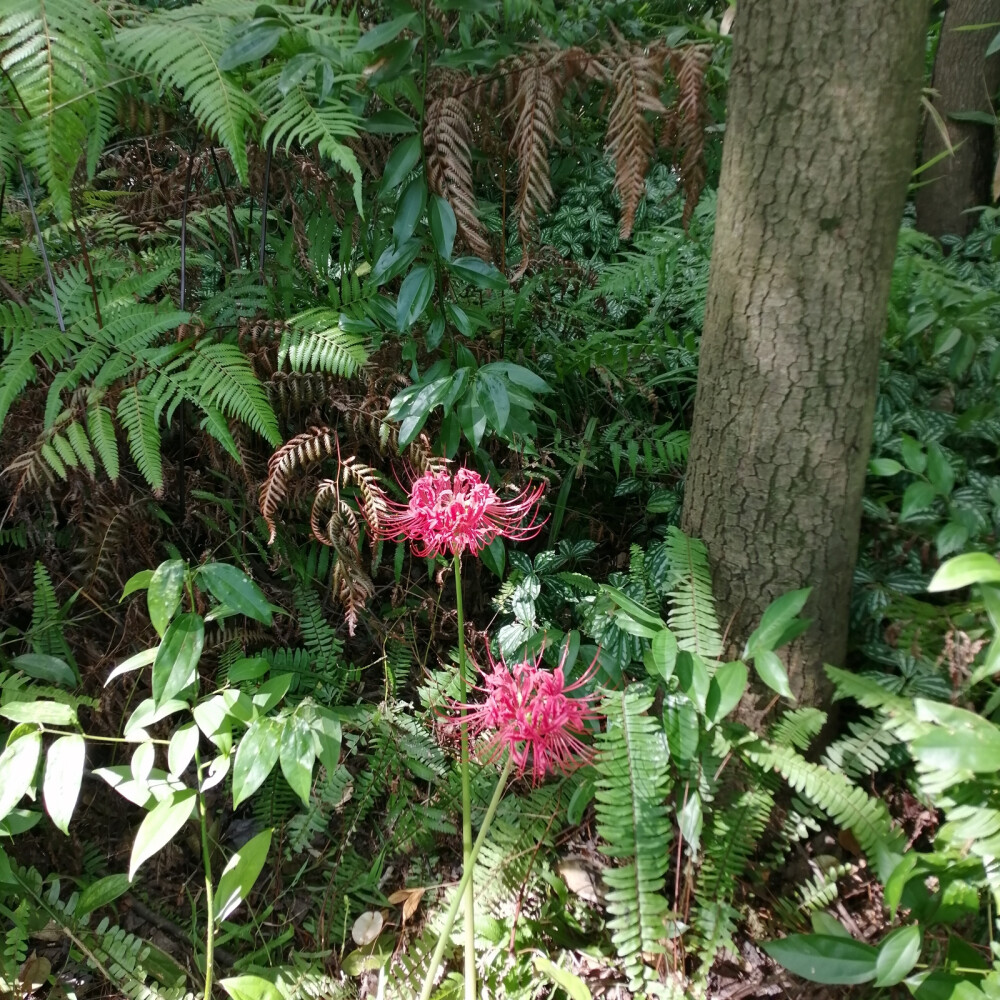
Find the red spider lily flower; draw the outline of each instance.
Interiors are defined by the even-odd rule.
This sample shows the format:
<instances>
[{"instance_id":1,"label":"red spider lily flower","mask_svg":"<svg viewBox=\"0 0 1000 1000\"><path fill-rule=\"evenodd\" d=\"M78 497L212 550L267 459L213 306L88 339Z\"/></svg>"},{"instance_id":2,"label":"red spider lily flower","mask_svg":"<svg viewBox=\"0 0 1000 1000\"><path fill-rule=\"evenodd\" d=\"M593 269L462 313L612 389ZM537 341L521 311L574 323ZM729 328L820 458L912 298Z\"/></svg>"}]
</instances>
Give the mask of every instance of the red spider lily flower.
<instances>
[{"instance_id":1,"label":"red spider lily flower","mask_svg":"<svg viewBox=\"0 0 1000 1000\"><path fill-rule=\"evenodd\" d=\"M587 732L584 723L599 716L591 702L598 697L597 692L574 698L571 693L588 684L596 672L597 658L579 679L567 685L562 664L554 671L542 667L540 652L534 660L528 658L509 667L503 659L495 660L488 653L489 669L483 675L483 683L472 688L486 696L483 702L465 704L453 702L448 706L453 713L444 723L451 728L467 725L473 738L487 737L488 761L496 760L506 748L520 777L531 771L533 784L539 783L546 774L559 771L565 774L591 759L591 750L578 739Z\"/></svg>"},{"instance_id":2,"label":"red spider lily flower","mask_svg":"<svg viewBox=\"0 0 1000 1000\"><path fill-rule=\"evenodd\" d=\"M430 470L412 483L409 501L405 505L388 502L389 513L383 516L374 532L377 538L391 539L402 536L412 541L417 557L435 556L448 552L456 556L468 549L475 555L500 536L517 541L534 537L541 529L545 520L539 520L537 507L545 485L526 488L511 500L503 500L475 471L462 467L452 475L446 471Z\"/></svg>"}]
</instances>

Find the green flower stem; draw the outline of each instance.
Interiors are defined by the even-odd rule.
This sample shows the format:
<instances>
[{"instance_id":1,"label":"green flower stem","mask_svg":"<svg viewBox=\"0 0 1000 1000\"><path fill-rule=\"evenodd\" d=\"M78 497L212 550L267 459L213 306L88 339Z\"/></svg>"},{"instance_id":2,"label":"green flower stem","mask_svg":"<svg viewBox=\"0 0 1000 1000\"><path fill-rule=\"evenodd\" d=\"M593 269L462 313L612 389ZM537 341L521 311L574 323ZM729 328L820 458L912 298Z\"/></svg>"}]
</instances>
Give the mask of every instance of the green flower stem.
<instances>
[{"instance_id":1,"label":"green flower stem","mask_svg":"<svg viewBox=\"0 0 1000 1000\"><path fill-rule=\"evenodd\" d=\"M435 976L440 965L458 910L467 890L472 884L472 875L473 867L482 847L497 810L513 766L513 759L509 754L485 816L462 877L445 917L445 923L430 962L418 1000L429 1000L433 989Z\"/></svg>"},{"instance_id":2,"label":"green flower stem","mask_svg":"<svg viewBox=\"0 0 1000 1000\"><path fill-rule=\"evenodd\" d=\"M467 724L463 721L460 728L461 758L463 863L464 875L468 878L465 890L465 1000L476 1000L476 958L475 954L474 885L472 879L473 851L471 807L471 790L469 756L469 737ZM456 554L454 558L459 661L460 699L463 705L468 703L467 663L464 628L463 595L461 572L461 554ZM461 711L463 718L468 712L464 707Z\"/></svg>"},{"instance_id":3,"label":"green flower stem","mask_svg":"<svg viewBox=\"0 0 1000 1000\"><path fill-rule=\"evenodd\" d=\"M211 856L208 838L208 818L203 794L201 790L203 778L200 754L196 748L195 757L197 780L197 799L201 836L202 855L205 878L207 927L206 936L204 1000L211 1000L213 983L214 949L214 925L215 921L214 894L212 879Z\"/></svg>"}]
</instances>

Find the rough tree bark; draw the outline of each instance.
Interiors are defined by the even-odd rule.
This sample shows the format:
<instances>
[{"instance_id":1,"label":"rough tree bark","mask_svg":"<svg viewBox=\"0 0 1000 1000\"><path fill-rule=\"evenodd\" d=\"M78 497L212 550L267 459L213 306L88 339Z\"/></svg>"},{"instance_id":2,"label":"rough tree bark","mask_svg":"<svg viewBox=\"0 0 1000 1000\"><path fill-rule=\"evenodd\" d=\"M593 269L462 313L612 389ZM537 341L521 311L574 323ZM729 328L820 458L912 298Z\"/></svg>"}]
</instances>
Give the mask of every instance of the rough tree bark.
<instances>
[{"instance_id":1,"label":"rough tree bark","mask_svg":"<svg viewBox=\"0 0 1000 1000\"><path fill-rule=\"evenodd\" d=\"M952 0L946 13L934 65L933 87L937 94L932 102L945 124L955 153L939 161L920 178L927 182L916 194L917 225L920 230L938 238L946 234L967 235L976 224L978 215L968 209L992 203L991 188L994 154L994 126L949 118L952 113L976 111L993 114L992 99L1000 85L1000 52L986 58L985 51L998 30L994 27L973 31L958 30L964 26L1000 23L1000 0ZM928 115L924 128L922 159L926 163L946 149L939 125Z\"/></svg>"},{"instance_id":2,"label":"rough tree bark","mask_svg":"<svg viewBox=\"0 0 1000 1000\"><path fill-rule=\"evenodd\" d=\"M786 654L792 690L802 702L816 704L826 691L822 663L842 663L846 652L849 594L859 535L862 494L872 429L880 338L885 327L891 268L916 138L927 7L923 0L844 0L820 5L808 0L753 0L738 7L718 204L682 525L708 545L719 609L736 654L771 599L791 589L813 587L805 612L814 624Z\"/></svg>"}]
</instances>

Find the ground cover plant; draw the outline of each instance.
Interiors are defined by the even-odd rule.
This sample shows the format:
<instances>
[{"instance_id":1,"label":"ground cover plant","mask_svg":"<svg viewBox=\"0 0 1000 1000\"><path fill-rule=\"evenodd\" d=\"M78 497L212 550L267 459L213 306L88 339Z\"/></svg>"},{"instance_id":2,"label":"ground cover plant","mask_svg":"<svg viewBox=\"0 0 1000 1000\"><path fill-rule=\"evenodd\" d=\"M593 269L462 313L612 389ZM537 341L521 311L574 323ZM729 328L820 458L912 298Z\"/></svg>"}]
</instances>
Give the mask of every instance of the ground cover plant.
<instances>
[{"instance_id":1,"label":"ground cover plant","mask_svg":"<svg viewBox=\"0 0 1000 1000\"><path fill-rule=\"evenodd\" d=\"M960 143L993 146L993 105L963 106L952 78L993 79L996 17L965 0L942 9L855 0L831 6L756 4L428 0L371 4L13 0L0 8L0 997L292 1000L308 997L704 997L906 995L928 1000L1000 995L996 949L1000 629L1000 228ZM955 216L930 231L921 207L933 183ZM830 80L867 81L849 95Z\"/></svg>"}]
</instances>

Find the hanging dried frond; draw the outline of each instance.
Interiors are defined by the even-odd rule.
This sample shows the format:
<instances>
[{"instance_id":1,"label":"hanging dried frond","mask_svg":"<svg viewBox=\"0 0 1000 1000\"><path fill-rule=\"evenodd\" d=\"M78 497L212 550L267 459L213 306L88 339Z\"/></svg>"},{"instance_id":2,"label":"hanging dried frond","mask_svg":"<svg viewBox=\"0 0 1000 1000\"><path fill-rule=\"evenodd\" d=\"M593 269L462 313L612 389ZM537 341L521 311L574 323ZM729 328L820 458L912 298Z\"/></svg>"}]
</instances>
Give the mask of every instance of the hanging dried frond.
<instances>
[{"instance_id":1,"label":"hanging dried frond","mask_svg":"<svg viewBox=\"0 0 1000 1000\"><path fill-rule=\"evenodd\" d=\"M510 109L516 117L511 149L518 163L518 195L515 206L518 217L518 230L524 252L522 268L528 257L527 249L531 242L538 214L549 210L553 197L550 174L549 150L556 137L556 118L563 91L563 82L558 73L553 71L552 60L541 61L531 60L519 70Z\"/></svg>"},{"instance_id":2,"label":"hanging dried frond","mask_svg":"<svg viewBox=\"0 0 1000 1000\"><path fill-rule=\"evenodd\" d=\"M669 64L678 88L675 150L680 154L678 173L685 196L682 223L687 228L705 183L705 164L704 160L705 128L708 119L705 74L711 60L712 50L710 46L697 45L669 51Z\"/></svg>"},{"instance_id":3,"label":"hanging dried frond","mask_svg":"<svg viewBox=\"0 0 1000 1000\"><path fill-rule=\"evenodd\" d=\"M374 594L374 584L360 563L360 523L356 511L340 497L338 480L324 480L319 484L311 512L310 525L314 537L323 544L333 548L337 556L331 583L335 595L343 607L349 634L354 635L359 613L365 606L367 599ZM364 482L374 478L374 472L350 459L343 466L345 481ZM375 493L382 494L380 489L375 482Z\"/></svg>"},{"instance_id":4,"label":"hanging dried frond","mask_svg":"<svg viewBox=\"0 0 1000 1000\"><path fill-rule=\"evenodd\" d=\"M606 136L606 147L615 162L615 188L619 195L622 207L620 234L623 239L630 238L638 205L645 193L645 180L654 148L652 124L646 116L647 111L660 116L667 112L659 97L666 53L663 49L644 49L637 46L608 50L615 58L611 66L605 68L614 92Z\"/></svg>"},{"instance_id":5,"label":"hanging dried frond","mask_svg":"<svg viewBox=\"0 0 1000 1000\"><path fill-rule=\"evenodd\" d=\"M275 512L287 493L287 478L297 468L335 454L340 450L337 441L329 427L310 427L306 432L292 438L276 451L269 460L267 476L260 489L259 498L261 512L270 532L268 543L272 545L276 537Z\"/></svg>"},{"instance_id":6,"label":"hanging dried frond","mask_svg":"<svg viewBox=\"0 0 1000 1000\"><path fill-rule=\"evenodd\" d=\"M367 522L371 529L372 544L374 545L381 519L388 511L388 500L381 486L376 472L370 467L359 462L352 456L344 461L341 466L341 480L344 485L352 484L358 489L362 509Z\"/></svg>"},{"instance_id":7,"label":"hanging dried frond","mask_svg":"<svg viewBox=\"0 0 1000 1000\"><path fill-rule=\"evenodd\" d=\"M468 111L462 100L446 95L428 101L424 131L428 184L431 191L447 200L455 213L457 225L457 235L473 253L487 261L492 260L492 254L485 232L477 214L472 172L471 133Z\"/></svg>"}]
</instances>

